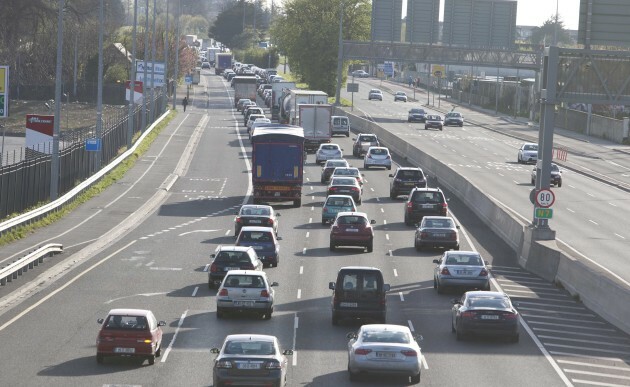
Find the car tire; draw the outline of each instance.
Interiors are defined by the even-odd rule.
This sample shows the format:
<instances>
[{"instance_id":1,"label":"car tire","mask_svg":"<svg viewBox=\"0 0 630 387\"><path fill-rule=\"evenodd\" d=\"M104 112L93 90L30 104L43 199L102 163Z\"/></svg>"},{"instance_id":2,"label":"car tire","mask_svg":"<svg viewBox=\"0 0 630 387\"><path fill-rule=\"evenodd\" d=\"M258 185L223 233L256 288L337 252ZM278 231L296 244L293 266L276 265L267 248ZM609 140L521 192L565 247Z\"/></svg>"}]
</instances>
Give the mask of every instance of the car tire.
<instances>
[{"instance_id":1,"label":"car tire","mask_svg":"<svg viewBox=\"0 0 630 387\"><path fill-rule=\"evenodd\" d=\"M363 168L367 170L368 169L370 168L364 163Z\"/></svg>"},{"instance_id":2,"label":"car tire","mask_svg":"<svg viewBox=\"0 0 630 387\"><path fill-rule=\"evenodd\" d=\"M510 341L513 343L518 343L520 338L520 335L517 333L516 335L512 336Z\"/></svg>"},{"instance_id":3,"label":"car tire","mask_svg":"<svg viewBox=\"0 0 630 387\"><path fill-rule=\"evenodd\" d=\"M320 179L320 183L322 184L326 184L325 183L324 179Z\"/></svg>"},{"instance_id":4,"label":"car tire","mask_svg":"<svg viewBox=\"0 0 630 387\"><path fill-rule=\"evenodd\" d=\"M441 131L444 129L441 127L438 129Z\"/></svg>"},{"instance_id":5,"label":"car tire","mask_svg":"<svg viewBox=\"0 0 630 387\"><path fill-rule=\"evenodd\" d=\"M214 281L209 280L208 283L208 288L212 290L213 288L214 290Z\"/></svg>"},{"instance_id":6,"label":"car tire","mask_svg":"<svg viewBox=\"0 0 630 387\"><path fill-rule=\"evenodd\" d=\"M407 122L410 123L411 121L409 118Z\"/></svg>"},{"instance_id":7,"label":"car tire","mask_svg":"<svg viewBox=\"0 0 630 387\"><path fill-rule=\"evenodd\" d=\"M531 185L535 185L535 179L531 179Z\"/></svg>"},{"instance_id":8,"label":"car tire","mask_svg":"<svg viewBox=\"0 0 630 387\"><path fill-rule=\"evenodd\" d=\"M397 197L398 196L394 193L396 192L390 192L390 198L391 200L395 200Z\"/></svg>"},{"instance_id":9,"label":"car tire","mask_svg":"<svg viewBox=\"0 0 630 387\"><path fill-rule=\"evenodd\" d=\"M391 170L391 165L386 168L389 170Z\"/></svg>"},{"instance_id":10,"label":"car tire","mask_svg":"<svg viewBox=\"0 0 630 387\"><path fill-rule=\"evenodd\" d=\"M335 244L331 241L329 245L329 250L331 251L335 251L336 249L336 248Z\"/></svg>"},{"instance_id":11,"label":"car tire","mask_svg":"<svg viewBox=\"0 0 630 387\"><path fill-rule=\"evenodd\" d=\"M519 164L523 163L522 162L520 158L520 156L517 156L517 163Z\"/></svg>"},{"instance_id":12,"label":"car tire","mask_svg":"<svg viewBox=\"0 0 630 387\"><path fill-rule=\"evenodd\" d=\"M562 181L559 181L556 186L558 187L556 188L560 188L562 185Z\"/></svg>"},{"instance_id":13,"label":"car tire","mask_svg":"<svg viewBox=\"0 0 630 387\"><path fill-rule=\"evenodd\" d=\"M217 308L216 317L218 319L222 319L224 316L224 312L218 309Z\"/></svg>"},{"instance_id":14,"label":"car tire","mask_svg":"<svg viewBox=\"0 0 630 387\"><path fill-rule=\"evenodd\" d=\"M274 309L270 309L264 313L263 318L266 320L270 320L272 316L273 310Z\"/></svg>"},{"instance_id":15,"label":"car tire","mask_svg":"<svg viewBox=\"0 0 630 387\"><path fill-rule=\"evenodd\" d=\"M370 240L366 246L367 252L369 253L373 252L373 240Z\"/></svg>"},{"instance_id":16,"label":"car tire","mask_svg":"<svg viewBox=\"0 0 630 387\"><path fill-rule=\"evenodd\" d=\"M459 341L463 341L465 337L464 336L464 335L460 330L456 330L456 340Z\"/></svg>"},{"instance_id":17,"label":"car tire","mask_svg":"<svg viewBox=\"0 0 630 387\"><path fill-rule=\"evenodd\" d=\"M362 200L360 197L357 201L357 204L360 205L362 204Z\"/></svg>"},{"instance_id":18,"label":"car tire","mask_svg":"<svg viewBox=\"0 0 630 387\"><path fill-rule=\"evenodd\" d=\"M339 317L333 312L331 320L332 325L337 326L339 323Z\"/></svg>"},{"instance_id":19,"label":"car tire","mask_svg":"<svg viewBox=\"0 0 630 387\"><path fill-rule=\"evenodd\" d=\"M349 137L350 134L348 133L347 132L346 137Z\"/></svg>"},{"instance_id":20,"label":"car tire","mask_svg":"<svg viewBox=\"0 0 630 387\"><path fill-rule=\"evenodd\" d=\"M416 384L420 383L421 378L421 374L419 373L416 375L412 375L411 378L411 382L412 384Z\"/></svg>"},{"instance_id":21,"label":"car tire","mask_svg":"<svg viewBox=\"0 0 630 387\"><path fill-rule=\"evenodd\" d=\"M357 381L359 376L357 373L353 373L348 364L348 368L349 380L352 381Z\"/></svg>"},{"instance_id":22,"label":"car tire","mask_svg":"<svg viewBox=\"0 0 630 387\"><path fill-rule=\"evenodd\" d=\"M97 352L96 356L96 360L97 364L102 364L104 360L104 356L102 354L98 354Z\"/></svg>"},{"instance_id":23,"label":"car tire","mask_svg":"<svg viewBox=\"0 0 630 387\"><path fill-rule=\"evenodd\" d=\"M321 224L325 226L326 224L327 226L327 221L323 219L322 218Z\"/></svg>"},{"instance_id":24,"label":"car tire","mask_svg":"<svg viewBox=\"0 0 630 387\"><path fill-rule=\"evenodd\" d=\"M155 363L155 355L151 355L147 358L149 365L154 365Z\"/></svg>"},{"instance_id":25,"label":"car tire","mask_svg":"<svg viewBox=\"0 0 630 387\"><path fill-rule=\"evenodd\" d=\"M460 245L459 244L455 246L454 249L455 250L460 250Z\"/></svg>"},{"instance_id":26,"label":"car tire","mask_svg":"<svg viewBox=\"0 0 630 387\"><path fill-rule=\"evenodd\" d=\"M418 240L414 240L414 247L416 251L420 252L422 250L422 246L416 241Z\"/></svg>"},{"instance_id":27,"label":"car tire","mask_svg":"<svg viewBox=\"0 0 630 387\"><path fill-rule=\"evenodd\" d=\"M433 284L433 288L436 289L437 289L437 282L435 278L434 277Z\"/></svg>"},{"instance_id":28,"label":"car tire","mask_svg":"<svg viewBox=\"0 0 630 387\"><path fill-rule=\"evenodd\" d=\"M439 281L437 284L436 290L437 288L437 293L440 294L444 294L444 288L443 286L439 284Z\"/></svg>"},{"instance_id":29,"label":"car tire","mask_svg":"<svg viewBox=\"0 0 630 387\"><path fill-rule=\"evenodd\" d=\"M490 291L491 290L491 286L489 281L488 283L485 287L484 286L482 290L486 291Z\"/></svg>"},{"instance_id":30,"label":"car tire","mask_svg":"<svg viewBox=\"0 0 630 387\"><path fill-rule=\"evenodd\" d=\"M155 353L155 357L158 358L161 356L161 343L160 345L156 351Z\"/></svg>"},{"instance_id":31,"label":"car tire","mask_svg":"<svg viewBox=\"0 0 630 387\"><path fill-rule=\"evenodd\" d=\"M406 216L405 215L404 222L406 226L411 226L412 224Z\"/></svg>"},{"instance_id":32,"label":"car tire","mask_svg":"<svg viewBox=\"0 0 630 387\"><path fill-rule=\"evenodd\" d=\"M453 322L452 321L451 328L451 332L454 333L456 332L456 330Z\"/></svg>"},{"instance_id":33,"label":"car tire","mask_svg":"<svg viewBox=\"0 0 630 387\"><path fill-rule=\"evenodd\" d=\"M293 206L297 208L301 207L301 199L298 199L293 201Z\"/></svg>"}]
</instances>

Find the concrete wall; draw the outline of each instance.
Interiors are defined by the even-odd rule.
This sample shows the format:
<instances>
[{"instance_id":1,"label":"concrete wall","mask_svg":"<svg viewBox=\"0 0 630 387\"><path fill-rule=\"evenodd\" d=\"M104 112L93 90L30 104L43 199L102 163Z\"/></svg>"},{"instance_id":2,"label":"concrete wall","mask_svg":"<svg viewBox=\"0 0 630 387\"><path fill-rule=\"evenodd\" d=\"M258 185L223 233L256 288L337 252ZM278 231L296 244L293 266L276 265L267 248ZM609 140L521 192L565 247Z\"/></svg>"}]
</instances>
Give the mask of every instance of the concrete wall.
<instances>
[{"instance_id":1,"label":"concrete wall","mask_svg":"<svg viewBox=\"0 0 630 387\"><path fill-rule=\"evenodd\" d=\"M470 208L488 227L505 241L519 255L519 265L549 281L559 284L595 312L624 331L630 334L630 297L630 284L613 276L584 257L564 246L559 247L555 239L547 240L537 240L537 230L532 229L530 225L524 223L504 205L443 163L381 127L377 124L335 107L335 115L347 115L350 119L353 131L361 133L375 133L381 142L397 155L422 168L429 175L436 178L440 187L444 187L454 194Z\"/></svg>"}]
</instances>

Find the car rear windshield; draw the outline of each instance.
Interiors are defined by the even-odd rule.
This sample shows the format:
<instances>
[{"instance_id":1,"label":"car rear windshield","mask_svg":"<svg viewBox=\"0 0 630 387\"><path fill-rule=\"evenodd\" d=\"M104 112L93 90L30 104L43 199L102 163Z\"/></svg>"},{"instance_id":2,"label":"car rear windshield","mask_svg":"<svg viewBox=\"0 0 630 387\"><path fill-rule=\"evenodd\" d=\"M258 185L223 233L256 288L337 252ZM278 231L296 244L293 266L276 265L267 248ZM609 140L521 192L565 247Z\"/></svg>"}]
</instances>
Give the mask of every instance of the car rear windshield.
<instances>
[{"instance_id":1,"label":"car rear windshield","mask_svg":"<svg viewBox=\"0 0 630 387\"><path fill-rule=\"evenodd\" d=\"M418 170L403 170L398 172L397 177L397 178L406 179L413 179L420 180L424 178L424 176L422 172Z\"/></svg>"},{"instance_id":2,"label":"car rear windshield","mask_svg":"<svg viewBox=\"0 0 630 387\"><path fill-rule=\"evenodd\" d=\"M238 354L251 355L271 355L275 354L275 351L273 343L268 341L230 341L227 342L224 350L224 354L234 355Z\"/></svg>"},{"instance_id":3,"label":"car rear windshield","mask_svg":"<svg viewBox=\"0 0 630 387\"><path fill-rule=\"evenodd\" d=\"M443 198L441 193L439 192L416 192L413 197L413 201L415 202L422 203L441 203L443 202Z\"/></svg>"},{"instance_id":4,"label":"car rear windshield","mask_svg":"<svg viewBox=\"0 0 630 387\"><path fill-rule=\"evenodd\" d=\"M352 206L352 199L348 197L349 198L329 198L326 203L326 206L339 206L337 207L346 206L344 207Z\"/></svg>"},{"instance_id":5,"label":"car rear windshield","mask_svg":"<svg viewBox=\"0 0 630 387\"><path fill-rule=\"evenodd\" d=\"M459 113L447 113L446 116L449 117L459 117L462 115Z\"/></svg>"},{"instance_id":6,"label":"car rear windshield","mask_svg":"<svg viewBox=\"0 0 630 387\"><path fill-rule=\"evenodd\" d=\"M142 316L134 316L114 315L110 315L107 320L104 327L106 329L115 329L138 330L148 330L148 323L146 317Z\"/></svg>"},{"instance_id":7,"label":"car rear windshield","mask_svg":"<svg viewBox=\"0 0 630 387\"><path fill-rule=\"evenodd\" d=\"M377 155L387 155L388 153L389 152L385 149L373 149L369 152L372 154Z\"/></svg>"},{"instance_id":8,"label":"car rear windshield","mask_svg":"<svg viewBox=\"0 0 630 387\"><path fill-rule=\"evenodd\" d=\"M339 169L335 170L334 174L338 176L358 176L359 174L358 170L356 169Z\"/></svg>"},{"instance_id":9,"label":"car rear windshield","mask_svg":"<svg viewBox=\"0 0 630 387\"><path fill-rule=\"evenodd\" d=\"M347 165L345 161L328 161L326 165L326 168L343 167L344 167Z\"/></svg>"},{"instance_id":10,"label":"car rear windshield","mask_svg":"<svg viewBox=\"0 0 630 387\"><path fill-rule=\"evenodd\" d=\"M364 331L362 335L362 341L365 342L390 343L403 343L407 344L411 342L409 336L406 332L384 331Z\"/></svg>"},{"instance_id":11,"label":"car rear windshield","mask_svg":"<svg viewBox=\"0 0 630 387\"><path fill-rule=\"evenodd\" d=\"M372 271L352 271L341 274L337 286L345 292L361 293L365 293L364 296L368 296L372 293L375 297L377 292L381 290L382 279L382 275L380 272Z\"/></svg>"},{"instance_id":12,"label":"car rear windshield","mask_svg":"<svg viewBox=\"0 0 630 387\"><path fill-rule=\"evenodd\" d=\"M252 208L246 207L241 210L241 215L248 216L248 215L255 216L268 216L270 215L270 211L269 209L264 207L260 208Z\"/></svg>"},{"instance_id":13,"label":"car rear windshield","mask_svg":"<svg viewBox=\"0 0 630 387\"><path fill-rule=\"evenodd\" d=\"M489 308L502 309L509 308L509 303L505 298L493 297L472 297L468 298L466 306L476 308Z\"/></svg>"},{"instance_id":14,"label":"car rear windshield","mask_svg":"<svg viewBox=\"0 0 630 387\"><path fill-rule=\"evenodd\" d=\"M241 251L222 251L216 256L215 261L217 263L250 263L249 255L245 252Z\"/></svg>"},{"instance_id":15,"label":"car rear windshield","mask_svg":"<svg viewBox=\"0 0 630 387\"><path fill-rule=\"evenodd\" d=\"M332 181L331 185L355 185L356 183L356 179L352 178L336 178Z\"/></svg>"},{"instance_id":16,"label":"car rear windshield","mask_svg":"<svg viewBox=\"0 0 630 387\"><path fill-rule=\"evenodd\" d=\"M263 288L265 287L264 281L262 276L254 275L240 275L232 274L234 275L229 275L225 281L225 286L229 287Z\"/></svg>"},{"instance_id":17,"label":"car rear windshield","mask_svg":"<svg viewBox=\"0 0 630 387\"><path fill-rule=\"evenodd\" d=\"M449 219L426 219L426 217L423 221L423 226L429 228L453 228L454 226L453 221Z\"/></svg>"},{"instance_id":18,"label":"car rear windshield","mask_svg":"<svg viewBox=\"0 0 630 387\"><path fill-rule=\"evenodd\" d=\"M374 142L376 141L376 137L374 136L361 136L359 140L359 141L364 142Z\"/></svg>"},{"instance_id":19,"label":"car rear windshield","mask_svg":"<svg viewBox=\"0 0 630 387\"><path fill-rule=\"evenodd\" d=\"M273 241L273 238L270 232L252 231L242 231L241 234L240 240L242 241L255 242L269 242Z\"/></svg>"},{"instance_id":20,"label":"car rear windshield","mask_svg":"<svg viewBox=\"0 0 630 387\"><path fill-rule=\"evenodd\" d=\"M470 265L481 266L483 265L482 261L480 257L476 255L462 254L449 254L446 260L446 265Z\"/></svg>"},{"instance_id":21,"label":"car rear windshield","mask_svg":"<svg viewBox=\"0 0 630 387\"><path fill-rule=\"evenodd\" d=\"M321 149L326 150L338 150L338 147L334 145L323 145L321 148Z\"/></svg>"},{"instance_id":22,"label":"car rear windshield","mask_svg":"<svg viewBox=\"0 0 630 387\"><path fill-rule=\"evenodd\" d=\"M366 225L367 223L367 219L362 216L355 216L347 215L349 216L345 216L339 217L337 223L343 225Z\"/></svg>"}]
</instances>

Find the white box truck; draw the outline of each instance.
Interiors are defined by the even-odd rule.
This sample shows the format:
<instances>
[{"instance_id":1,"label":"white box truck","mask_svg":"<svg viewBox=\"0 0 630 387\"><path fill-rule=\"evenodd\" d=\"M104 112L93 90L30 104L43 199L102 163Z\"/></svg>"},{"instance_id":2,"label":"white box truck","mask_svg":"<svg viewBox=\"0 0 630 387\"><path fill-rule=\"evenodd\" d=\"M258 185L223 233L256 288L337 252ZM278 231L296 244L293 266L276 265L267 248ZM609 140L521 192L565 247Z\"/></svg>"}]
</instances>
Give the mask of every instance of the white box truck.
<instances>
[{"instance_id":1,"label":"white box truck","mask_svg":"<svg viewBox=\"0 0 630 387\"><path fill-rule=\"evenodd\" d=\"M320 144L331 142L332 130L331 119L333 112L333 106L328 104L299 104L299 122L304 131L304 146L306 151L314 152L318 149Z\"/></svg>"}]
</instances>

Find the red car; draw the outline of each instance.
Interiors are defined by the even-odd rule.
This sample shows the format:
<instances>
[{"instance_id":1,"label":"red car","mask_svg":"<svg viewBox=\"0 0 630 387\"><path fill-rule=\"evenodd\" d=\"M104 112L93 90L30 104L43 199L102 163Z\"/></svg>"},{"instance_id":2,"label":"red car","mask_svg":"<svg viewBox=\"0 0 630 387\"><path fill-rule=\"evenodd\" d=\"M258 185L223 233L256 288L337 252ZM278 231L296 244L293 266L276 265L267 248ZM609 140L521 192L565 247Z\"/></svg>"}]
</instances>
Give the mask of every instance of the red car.
<instances>
[{"instance_id":1,"label":"red car","mask_svg":"<svg viewBox=\"0 0 630 387\"><path fill-rule=\"evenodd\" d=\"M146 358L151 366L155 363L155 358L161 356L162 334L161 327L167 324L163 321L157 321L152 311L137 309L111 309L106 318L96 320L101 326L96 342L97 348L96 361L101 364L106 356L117 356Z\"/></svg>"},{"instance_id":2,"label":"red car","mask_svg":"<svg viewBox=\"0 0 630 387\"><path fill-rule=\"evenodd\" d=\"M360 212L339 212L332 226L330 233L330 251L334 251L337 246L362 246L369 252L373 252L373 240L374 236L372 224L375 224L375 220L368 220L367 214Z\"/></svg>"}]
</instances>

